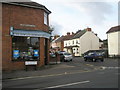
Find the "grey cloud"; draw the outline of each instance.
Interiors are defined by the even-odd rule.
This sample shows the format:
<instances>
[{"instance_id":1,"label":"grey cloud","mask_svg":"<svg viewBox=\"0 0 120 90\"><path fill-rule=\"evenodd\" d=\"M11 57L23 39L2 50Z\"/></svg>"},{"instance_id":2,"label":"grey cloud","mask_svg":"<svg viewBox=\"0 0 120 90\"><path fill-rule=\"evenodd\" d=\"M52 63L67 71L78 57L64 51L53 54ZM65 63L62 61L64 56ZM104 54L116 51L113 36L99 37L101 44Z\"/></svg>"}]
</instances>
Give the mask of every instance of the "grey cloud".
<instances>
[{"instance_id":1,"label":"grey cloud","mask_svg":"<svg viewBox=\"0 0 120 90\"><path fill-rule=\"evenodd\" d=\"M118 23L120 26L120 2L119 0L118 7Z\"/></svg>"},{"instance_id":2,"label":"grey cloud","mask_svg":"<svg viewBox=\"0 0 120 90\"><path fill-rule=\"evenodd\" d=\"M91 17L92 22L98 24L102 24L108 15L109 16L112 12L113 14L112 4L111 6L110 2L81 2L83 3L78 3L76 4L80 6L79 7L84 9L84 13L85 13Z\"/></svg>"},{"instance_id":3,"label":"grey cloud","mask_svg":"<svg viewBox=\"0 0 120 90\"><path fill-rule=\"evenodd\" d=\"M54 32L53 30L52 35L58 35L56 34L61 35L62 35L62 31L61 31L63 28L64 27L56 22L52 22L52 25L50 25L54 28Z\"/></svg>"}]
</instances>

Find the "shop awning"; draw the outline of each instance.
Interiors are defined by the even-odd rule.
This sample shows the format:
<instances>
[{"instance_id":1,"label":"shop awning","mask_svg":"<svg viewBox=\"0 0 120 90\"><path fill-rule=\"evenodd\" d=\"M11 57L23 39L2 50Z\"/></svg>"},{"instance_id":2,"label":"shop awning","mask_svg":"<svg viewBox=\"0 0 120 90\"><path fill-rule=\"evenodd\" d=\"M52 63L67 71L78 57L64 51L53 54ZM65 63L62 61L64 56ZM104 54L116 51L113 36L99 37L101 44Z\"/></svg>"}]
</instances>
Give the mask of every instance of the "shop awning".
<instances>
[{"instance_id":1,"label":"shop awning","mask_svg":"<svg viewBox=\"0 0 120 90\"><path fill-rule=\"evenodd\" d=\"M20 30L16 29L18 30L11 30L11 33L9 33L13 36L21 36L34 37L39 37L50 38L50 34L46 32L39 30Z\"/></svg>"}]
</instances>

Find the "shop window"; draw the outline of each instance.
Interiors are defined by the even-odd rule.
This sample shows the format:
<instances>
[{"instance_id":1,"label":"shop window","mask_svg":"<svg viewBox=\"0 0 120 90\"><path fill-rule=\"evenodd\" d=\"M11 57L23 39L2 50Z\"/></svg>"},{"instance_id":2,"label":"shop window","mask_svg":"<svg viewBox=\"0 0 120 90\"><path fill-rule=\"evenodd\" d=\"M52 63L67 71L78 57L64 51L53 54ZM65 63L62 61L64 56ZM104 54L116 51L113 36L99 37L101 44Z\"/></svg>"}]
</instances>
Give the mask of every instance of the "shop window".
<instances>
[{"instance_id":1,"label":"shop window","mask_svg":"<svg viewBox=\"0 0 120 90\"><path fill-rule=\"evenodd\" d=\"M39 38L33 37L13 37L12 40L12 44L13 56L12 54L13 58L12 56L13 60L38 60L39 58Z\"/></svg>"},{"instance_id":2,"label":"shop window","mask_svg":"<svg viewBox=\"0 0 120 90\"><path fill-rule=\"evenodd\" d=\"M47 25L48 25L48 14L44 12L44 24Z\"/></svg>"}]
</instances>

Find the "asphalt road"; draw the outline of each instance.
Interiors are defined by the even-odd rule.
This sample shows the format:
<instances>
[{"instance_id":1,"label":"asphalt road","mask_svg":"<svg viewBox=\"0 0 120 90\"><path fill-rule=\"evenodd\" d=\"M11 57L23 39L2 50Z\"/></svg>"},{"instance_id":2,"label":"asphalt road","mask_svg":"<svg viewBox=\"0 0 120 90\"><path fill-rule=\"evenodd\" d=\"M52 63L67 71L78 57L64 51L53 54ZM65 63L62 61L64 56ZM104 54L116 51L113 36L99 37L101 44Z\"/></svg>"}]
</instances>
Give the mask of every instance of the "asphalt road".
<instances>
[{"instance_id":1,"label":"asphalt road","mask_svg":"<svg viewBox=\"0 0 120 90\"><path fill-rule=\"evenodd\" d=\"M2 84L4 89L5 88L28 88L34 90L48 89L55 88L118 88L118 75L120 75L120 74L118 71L119 67L118 66L118 59L105 59L105 61L103 62L97 61L99 62L86 62L82 59L84 58L77 57L77 58L75 57L72 62L63 62L59 65L55 65L55 66L49 69L40 71L41 74L39 74L35 76L29 75L31 76L26 77L16 78L5 80L4 79Z\"/></svg>"}]
</instances>

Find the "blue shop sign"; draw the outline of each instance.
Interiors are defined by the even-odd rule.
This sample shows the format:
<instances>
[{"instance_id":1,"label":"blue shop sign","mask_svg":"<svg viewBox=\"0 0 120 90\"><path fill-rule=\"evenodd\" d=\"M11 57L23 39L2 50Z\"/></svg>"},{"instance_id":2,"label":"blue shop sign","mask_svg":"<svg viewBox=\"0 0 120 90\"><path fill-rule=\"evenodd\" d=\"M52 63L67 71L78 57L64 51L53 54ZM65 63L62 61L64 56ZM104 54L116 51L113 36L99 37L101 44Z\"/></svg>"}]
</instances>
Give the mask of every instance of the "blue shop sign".
<instances>
[{"instance_id":1,"label":"blue shop sign","mask_svg":"<svg viewBox=\"0 0 120 90\"><path fill-rule=\"evenodd\" d=\"M20 50L13 50L13 56L14 58L18 58L20 56L19 51Z\"/></svg>"},{"instance_id":2,"label":"blue shop sign","mask_svg":"<svg viewBox=\"0 0 120 90\"><path fill-rule=\"evenodd\" d=\"M37 57L39 56L39 50L34 50L34 56Z\"/></svg>"}]
</instances>

